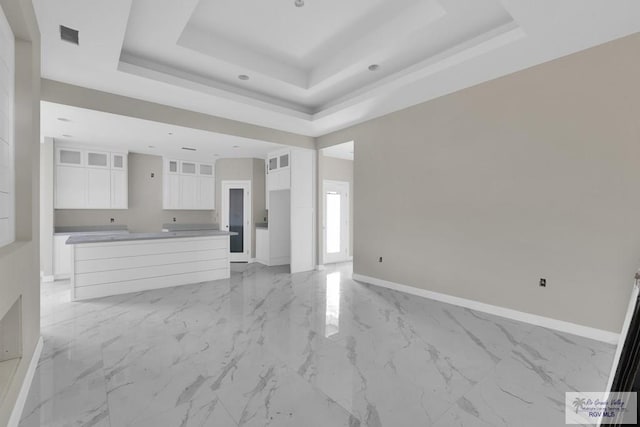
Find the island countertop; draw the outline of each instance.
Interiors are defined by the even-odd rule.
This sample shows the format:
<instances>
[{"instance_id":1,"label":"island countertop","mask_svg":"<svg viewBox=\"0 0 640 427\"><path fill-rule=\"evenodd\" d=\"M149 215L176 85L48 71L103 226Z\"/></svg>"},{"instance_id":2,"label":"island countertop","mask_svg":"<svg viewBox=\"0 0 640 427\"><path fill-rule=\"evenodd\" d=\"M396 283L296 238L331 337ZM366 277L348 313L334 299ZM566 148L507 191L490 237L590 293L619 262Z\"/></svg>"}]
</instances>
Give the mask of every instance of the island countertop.
<instances>
[{"instance_id":1,"label":"island countertop","mask_svg":"<svg viewBox=\"0 0 640 427\"><path fill-rule=\"evenodd\" d=\"M101 234L87 235L72 235L65 243L69 245L78 244L117 242L148 240L154 240L178 238L208 237L237 235L237 233L217 230L201 230L197 231L182 231L164 232L142 233Z\"/></svg>"}]
</instances>

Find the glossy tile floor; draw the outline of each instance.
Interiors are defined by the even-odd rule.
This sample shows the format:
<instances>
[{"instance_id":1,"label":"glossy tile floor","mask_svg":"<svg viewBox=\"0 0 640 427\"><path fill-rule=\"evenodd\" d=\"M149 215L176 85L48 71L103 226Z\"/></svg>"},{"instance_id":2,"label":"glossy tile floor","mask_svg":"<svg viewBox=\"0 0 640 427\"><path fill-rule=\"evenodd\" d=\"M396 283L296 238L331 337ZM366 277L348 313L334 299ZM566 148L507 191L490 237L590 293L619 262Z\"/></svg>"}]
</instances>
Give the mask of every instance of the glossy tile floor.
<instances>
[{"instance_id":1,"label":"glossy tile floor","mask_svg":"<svg viewBox=\"0 0 640 427\"><path fill-rule=\"evenodd\" d=\"M230 280L179 287L75 303L69 301L69 283L43 284L43 314L44 349L22 418L21 427L44 426L334 426L564 426L564 392L604 390L614 351L612 346L437 302L354 282L349 264L338 265L325 271L290 276L284 268L234 264Z\"/></svg>"}]
</instances>

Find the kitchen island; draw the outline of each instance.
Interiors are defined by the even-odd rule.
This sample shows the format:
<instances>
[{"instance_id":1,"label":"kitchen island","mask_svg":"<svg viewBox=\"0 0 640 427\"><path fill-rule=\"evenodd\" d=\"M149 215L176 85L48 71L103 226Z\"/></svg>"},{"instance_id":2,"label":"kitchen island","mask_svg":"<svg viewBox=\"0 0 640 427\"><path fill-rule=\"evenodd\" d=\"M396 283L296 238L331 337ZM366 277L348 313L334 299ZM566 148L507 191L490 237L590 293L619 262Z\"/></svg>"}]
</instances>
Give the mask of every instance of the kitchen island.
<instances>
[{"instance_id":1,"label":"kitchen island","mask_svg":"<svg viewBox=\"0 0 640 427\"><path fill-rule=\"evenodd\" d=\"M233 234L225 231L207 230L205 231L186 231L147 233L132 233L105 235L72 235L65 244L72 246L71 296L73 300L80 300L148 290L230 278L229 236Z\"/></svg>"}]
</instances>

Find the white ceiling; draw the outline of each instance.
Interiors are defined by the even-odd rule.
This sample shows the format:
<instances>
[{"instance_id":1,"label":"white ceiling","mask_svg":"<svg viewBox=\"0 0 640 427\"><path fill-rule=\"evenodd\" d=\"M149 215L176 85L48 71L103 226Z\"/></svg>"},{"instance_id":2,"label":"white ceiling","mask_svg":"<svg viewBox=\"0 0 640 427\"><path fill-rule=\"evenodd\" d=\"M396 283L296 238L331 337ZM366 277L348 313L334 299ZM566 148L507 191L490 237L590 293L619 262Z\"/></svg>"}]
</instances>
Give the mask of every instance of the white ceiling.
<instances>
[{"instance_id":1,"label":"white ceiling","mask_svg":"<svg viewBox=\"0 0 640 427\"><path fill-rule=\"evenodd\" d=\"M323 155L327 157L331 157L349 160L354 160L354 141L351 141L339 144L328 147L321 150Z\"/></svg>"},{"instance_id":2,"label":"white ceiling","mask_svg":"<svg viewBox=\"0 0 640 427\"><path fill-rule=\"evenodd\" d=\"M178 158L178 159L214 162L217 158L265 158L269 152L280 149L282 145L233 136L176 126L124 116L106 113L47 102L41 102L41 132L43 137L51 137L60 142L93 146L97 147ZM198 151L182 150L182 147L194 148Z\"/></svg>"},{"instance_id":3,"label":"white ceiling","mask_svg":"<svg viewBox=\"0 0 640 427\"><path fill-rule=\"evenodd\" d=\"M114 0L107 2L96 0L34 0L42 35L42 73L45 78L306 135L317 136L639 31L640 27L640 3L636 0L428 0L305 0L306 6L296 9L293 0ZM59 40L59 24L80 30L79 47ZM368 71L370 64L380 64L379 71ZM240 74L251 76L247 82L237 79Z\"/></svg>"}]
</instances>

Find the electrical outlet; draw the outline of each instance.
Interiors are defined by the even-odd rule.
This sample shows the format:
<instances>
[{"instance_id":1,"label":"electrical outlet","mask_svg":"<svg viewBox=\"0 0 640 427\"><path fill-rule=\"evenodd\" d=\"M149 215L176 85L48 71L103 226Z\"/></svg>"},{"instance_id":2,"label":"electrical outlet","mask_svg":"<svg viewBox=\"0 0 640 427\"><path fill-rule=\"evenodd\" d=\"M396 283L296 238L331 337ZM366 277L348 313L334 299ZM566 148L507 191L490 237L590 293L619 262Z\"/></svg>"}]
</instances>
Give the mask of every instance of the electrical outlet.
<instances>
[{"instance_id":1,"label":"electrical outlet","mask_svg":"<svg viewBox=\"0 0 640 427\"><path fill-rule=\"evenodd\" d=\"M378 262L381 263L383 262L383 257L380 256Z\"/></svg>"},{"instance_id":2,"label":"electrical outlet","mask_svg":"<svg viewBox=\"0 0 640 427\"><path fill-rule=\"evenodd\" d=\"M110 223L114 223L115 221L115 219L114 218L110 218Z\"/></svg>"},{"instance_id":3,"label":"electrical outlet","mask_svg":"<svg viewBox=\"0 0 640 427\"><path fill-rule=\"evenodd\" d=\"M176 217L173 217L173 222L176 222Z\"/></svg>"},{"instance_id":4,"label":"electrical outlet","mask_svg":"<svg viewBox=\"0 0 640 427\"><path fill-rule=\"evenodd\" d=\"M539 285L541 287L546 287L546 278L540 278Z\"/></svg>"},{"instance_id":5,"label":"electrical outlet","mask_svg":"<svg viewBox=\"0 0 640 427\"><path fill-rule=\"evenodd\" d=\"M155 173L152 172L151 174L151 178L154 178L155 177Z\"/></svg>"}]
</instances>

